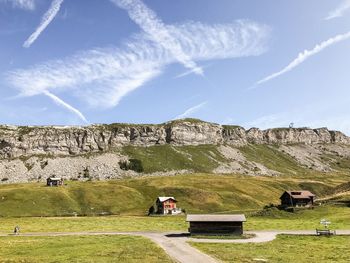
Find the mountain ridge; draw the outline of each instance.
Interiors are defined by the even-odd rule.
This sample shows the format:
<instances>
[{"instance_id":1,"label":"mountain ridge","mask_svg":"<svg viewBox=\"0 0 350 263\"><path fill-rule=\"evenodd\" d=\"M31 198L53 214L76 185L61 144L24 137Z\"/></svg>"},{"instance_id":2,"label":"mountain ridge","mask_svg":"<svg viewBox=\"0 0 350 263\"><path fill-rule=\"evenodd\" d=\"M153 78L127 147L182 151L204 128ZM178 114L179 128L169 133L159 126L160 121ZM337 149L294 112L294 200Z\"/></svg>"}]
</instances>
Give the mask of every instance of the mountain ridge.
<instances>
[{"instance_id":1,"label":"mountain ridge","mask_svg":"<svg viewBox=\"0 0 350 263\"><path fill-rule=\"evenodd\" d=\"M313 129L309 128L275 128L263 130L256 128L251 128L247 130L242 127L238 126L221 125L194 119L186 119L172 121L161 124L103 124L87 126L0 126L0 158L6 159L37 154L68 155L72 155L104 151L128 145L145 146L162 145L166 144L177 145L193 145L212 144L216 145L225 144L236 146L246 145L250 143L255 144L292 144L296 143L307 144L320 144L325 143L350 145L350 138L343 133L322 128Z\"/></svg>"},{"instance_id":2,"label":"mountain ridge","mask_svg":"<svg viewBox=\"0 0 350 263\"><path fill-rule=\"evenodd\" d=\"M341 132L331 131L326 128L313 129L309 128L278 128L263 130L253 128L246 130L239 126L221 125L194 119L183 119L160 124L124 124L94 125L82 127L26 126L0 126L0 183L12 183L42 181L51 176L59 176L69 180L105 180L139 176L143 174L160 175L168 175L198 173L236 174L273 176L294 175L311 171L322 173L340 172L348 174L350 167L350 138Z\"/></svg>"}]
</instances>

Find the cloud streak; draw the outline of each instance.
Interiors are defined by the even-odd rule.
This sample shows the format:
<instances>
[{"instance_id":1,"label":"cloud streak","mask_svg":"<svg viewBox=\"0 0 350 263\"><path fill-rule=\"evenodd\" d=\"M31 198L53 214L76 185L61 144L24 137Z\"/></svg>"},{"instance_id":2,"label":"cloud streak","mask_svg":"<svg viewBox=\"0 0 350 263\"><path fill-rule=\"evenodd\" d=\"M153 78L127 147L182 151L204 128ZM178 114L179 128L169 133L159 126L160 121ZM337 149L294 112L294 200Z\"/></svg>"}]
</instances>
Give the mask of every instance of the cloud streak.
<instances>
[{"instance_id":1,"label":"cloud streak","mask_svg":"<svg viewBox=\"0 0 350 263\"><path fill-rule=\"evenodd\" d=\"M54 60L25 69L19 69L7 72L6 78L11 87L18 90L20 96L28 97L40 95L46 92L57 94L63 94L68 93L93 108L104 109L114 107L119 103L121 99L136 89L144 85L162 73L168 65L179 62L173 53L148 37L147 33L140 33L132 37L119 47L103 48L80 52L73 56L58 60ZM270 31L268 27L249 21L238 21L233 23L210 25L192 22L174 25L168 25L167 29L177 41L186 55L193 61L206 61L216 59L230 59L238 57L253 56L259 55L266 51L266 43L269 38Z\"/></svg>"},{"instance_id":2,"label":"cloud streak","mask_svg":"<svg viewBox=\"0 0 350 263\"><path fill-rule=\"evenodd\" d=\"M316 45L313 49L309 50L306 50L298 54L297 58L295 59L283 69L264 78L260 80L255 85L259 85L269 81L278 77L292 70L304 62L311 57L319 53L325 49L329 47L342 41L344 41L350 38L350 31L344 34L340 34L325 41L321 43Z\"/></svg>"},{"instance_id":3,"label":"cloud streak","mask_svg":"<svg viewBox=\"0 0 350 263\"><path fill-rule=\"evenodd\" d=\"M56 104L65 108L71 112L77 115L80 119L86 123L89 123L83 114L77 109L67 103L55 95L48 91L43 91L43 94L47 96L53 100Z\"/></svg>"},{"instance_id":4,"label":"cloud streak","mask_svg":"<svg viewBox=\"0 0 350 263\"><path fill-rule=\"evenodd\" d=\"M192 74L195 73L193 69L191 69L189 70L179 74L174 77L175 79L180 78L182 78ZM204 71L204 69L209 67L209 65L207 66L203 66L201 67Z\"/></svg>"},{"instance_id":5,"label":"cloud streak","mask_svg":"<svg viewBox=\"0 0 350 263\"><path fill-rule=\"evenodd\" d=\"M197 112L204 107L207 103L207 101L203 102L188 109L183 113L175 117L174 119L182 119L192 116L192 114L193 114Z\"/></svg>"},{"instance_id":6,"label":"cloud streak","mask_svg":"<svg viewBox=\"0 0 350 263\"><path fill-rule=\"evenodd\" d=\"M161 20L154 11L149 8L140 0L109 0L119 7L127 11L131 19L154 41L160 45L166 50L170 52L179 62L196 74L203 75L203 69L198 66L182 49L181 44L174 38L169 29Z\"/></svg>"},{"instance_id":7,"label":"cloud streak","mask_svg":"<svg viewBox=\"0 0 350 263\"><path fill-rule=\"evenodd\" d=\"M26 10L31 10L31 11L35 9L35 0L0 0L0 3L11 3L14 8L18 8Z\"/></svg>"},{"instance_id":8,"label":"cloud streak","mask_svg":"<svg viewBox=\"0 0 350 263\"><path fill-rule=\"evenodd\" d=\"M51 4L51 5L47 11L43 16L39 25L34 32L30 35L28 39L24 42L23 47L28 48L32 45L44 30L45 30L55 17L59 11L62 4L64 0L53 0Z\"/></svg>"},{"instance_id":9,"label":"cloud streak","mask_svg":"<svg viewBox=\"0 0 350 263\"><path fill-rule=\"evenodd\" d=\"M343 1L336 9L331 11L325 19L326 20L330 20L336 18L342 17L346 11L348 11L350 8L350 0L343 0Z\"/></svg>"}]
</instances>

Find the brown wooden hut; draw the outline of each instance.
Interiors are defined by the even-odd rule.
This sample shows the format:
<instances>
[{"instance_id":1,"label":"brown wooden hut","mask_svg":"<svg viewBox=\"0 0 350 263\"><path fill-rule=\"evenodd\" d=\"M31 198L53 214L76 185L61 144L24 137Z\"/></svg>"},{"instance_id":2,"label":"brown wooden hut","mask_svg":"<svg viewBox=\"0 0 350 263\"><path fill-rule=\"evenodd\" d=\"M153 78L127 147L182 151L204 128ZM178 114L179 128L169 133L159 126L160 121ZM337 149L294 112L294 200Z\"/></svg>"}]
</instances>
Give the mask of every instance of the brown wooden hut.
<instances>
[{"instance_id":1,"label":"brown wooden hut","mask_svg":"<svg viewBox=\"0 0 350 263\"><path fill-rule=\"evenodd\" d=\"M309 191L301 190L299 191L286 191L282 194L280 198L282 207L283 206L292 207L298 207L313 206L314 202L315 195Z\"/></svg>"},{"instance_id":2,"label":"brown wooden hut","mask_svg":"<svg viewBox=\"0 0 350 263\"><path fill-rule=\"evenodd\" d=\"M243 224L246 220L245 215L241 214L235 215L213 215L203 214L201 215L187 215L186 221L189 222L189 231L191 235L201 234L208 235L243 235Z\"/></svg>"},{"instance_id":3,"label":"brown wooden hut","mask_svg":"<svg viewBox=\"0 0 350 263\"><path fill-rule=\"evenodd\" d=\"M47 178L47 186L51 186L49 187L56 186L62 186L63 184L63 179L58 177L51 177Z\"/></svg>"}]
</instances>

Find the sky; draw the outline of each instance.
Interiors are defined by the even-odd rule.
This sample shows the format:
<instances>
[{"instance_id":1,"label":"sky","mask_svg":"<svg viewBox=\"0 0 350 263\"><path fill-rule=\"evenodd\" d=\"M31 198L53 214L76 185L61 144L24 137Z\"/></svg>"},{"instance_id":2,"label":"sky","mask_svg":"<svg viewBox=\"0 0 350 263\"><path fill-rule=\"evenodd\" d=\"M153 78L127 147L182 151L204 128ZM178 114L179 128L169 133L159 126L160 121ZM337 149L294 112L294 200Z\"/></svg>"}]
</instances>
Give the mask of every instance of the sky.
<instances>
[{"instance_id":1,"label":"sky","mask_svg":"<svg viewBox=\"0 0 350 263\"><path fill-rule=\"evenodd\" d=\"M263 128L285 127L292 123L297 127L326 127L350 134L350 25L350 0L290 0L286 1L266 0L32 0L0 0L0 124L25 125L87 125L97 123L161 123L178 118L197 118L215 123L240 125L246 128L255 127Z\"/></svg>"}]
</instances>

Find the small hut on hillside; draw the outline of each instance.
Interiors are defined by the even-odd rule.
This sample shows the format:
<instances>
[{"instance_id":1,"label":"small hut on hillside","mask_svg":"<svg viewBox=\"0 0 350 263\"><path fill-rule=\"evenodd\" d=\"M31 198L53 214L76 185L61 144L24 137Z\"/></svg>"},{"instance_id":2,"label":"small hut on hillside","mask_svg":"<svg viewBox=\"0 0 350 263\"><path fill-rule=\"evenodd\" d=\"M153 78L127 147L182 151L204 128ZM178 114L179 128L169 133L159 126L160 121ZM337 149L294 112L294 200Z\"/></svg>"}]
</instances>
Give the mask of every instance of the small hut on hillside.
<instances>
[{"instance_id":1,"label":"small hut on hillside","mask_svg":"<svg viewBox=\"0 0 350 263\"><path fill-rule=\"evenodd\" d=\"M243 222L247 222L246 221L245 215L241 214L223 215L213 215L204 214L200 215L187 215L186 221L190 223L189 230L191 235L199 234L210 235L243 235Z\"/></svg>"},{"instance_id":2,"label":"small hut on hillside","mask_svg":"<svg viewBox=\"0 0 350 263\"><path fill-rule=\"evenodd\" d=\"M62 186L64 181L63 180L62 178L58 177L50 177L48 178L47 179L47 186L51 186L49 187L56 186Z\"/></svg>"},{"instance_id":3,"label":"small hut on hillside","mask_svg":"<svg viewBox=\"0 0 350 263\"><path fill-rule=\"evenodd\" d=\"M314 202L315 195L309 191L301 190L299 191L286 191L282 194L280 198L281 202L281 206L294 207L306 207L313 206Z\"/></svg>"}]
</instances>

